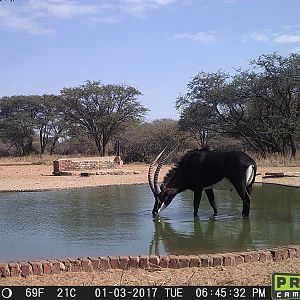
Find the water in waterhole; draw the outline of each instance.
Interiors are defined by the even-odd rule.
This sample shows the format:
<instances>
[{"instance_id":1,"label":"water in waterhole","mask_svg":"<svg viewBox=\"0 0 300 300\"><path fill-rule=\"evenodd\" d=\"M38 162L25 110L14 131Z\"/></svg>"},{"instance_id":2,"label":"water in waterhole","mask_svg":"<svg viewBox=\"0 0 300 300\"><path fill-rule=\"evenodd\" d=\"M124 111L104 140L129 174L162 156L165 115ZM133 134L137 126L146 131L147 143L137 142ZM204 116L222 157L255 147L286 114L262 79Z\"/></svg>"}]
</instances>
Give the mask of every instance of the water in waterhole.
<instances>
[{"instance_id":1,"label":"water in waterhole","mask_svg":"<svg viewBox=\"0 0 300 300\"><path fill-rule=\"evenodd\" d=\"M300 189L273 185L255 185L252 194L252 204L249 218L241 218L242 202L235 192L215 191L218 214L215 218L204 192L201 201L198 218L193 218L193 192L187 191L177 196L168 208L162 212L160 218L153 219L151 212L154 204L153 196L148 185L125 185L54 191L32 192L0 193L0 234L1 238L0 261L17 261L58 258L114 255L185 254L194 254L261 249L285 245L300 244Z\"/></svg>"}]
</instances>

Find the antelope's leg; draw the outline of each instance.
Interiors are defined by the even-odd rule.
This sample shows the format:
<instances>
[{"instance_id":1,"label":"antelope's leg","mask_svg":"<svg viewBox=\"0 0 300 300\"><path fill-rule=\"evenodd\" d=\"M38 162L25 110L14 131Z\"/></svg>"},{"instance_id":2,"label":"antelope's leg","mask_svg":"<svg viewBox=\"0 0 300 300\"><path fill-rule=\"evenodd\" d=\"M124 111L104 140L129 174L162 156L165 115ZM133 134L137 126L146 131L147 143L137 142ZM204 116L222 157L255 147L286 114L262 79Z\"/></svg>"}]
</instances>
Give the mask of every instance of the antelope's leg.
<instances>
[{"instance_id":1,"label":"antelope's leg","mask_svg":"<svg viewBox=\"0 0 300 300\"><path fill-rule=\"evenodd\" d=\"M205 191L205 192L208 198L210 204L214 211L214 215L217 215L217 210L215 200L213 189L208 189L206 190Z\"/></svg>"},{"instance_id":2,"label":"antelope's leg","mask_svg":"<svg viewBox=\"0 0 300 300\"><path fill-rule=\"evenodd\" d=\"M245 183L244 182L240 182L242 183L234 184L236 190L238 194L241 198L243 202L243 206L242 215L245 217L249 216L250 208L251 197L246 189Z\"/></svg>"},{"instance_id":3,"label":"antelope's leg","mask_svg":"<svg viewBox=\"0 0 300 300\"><path fill-rule=\"evenodd\" d=\"M202 191L204 190L201 189L199 190L194 191L194 215L195 217L198 216L198 211L202 195Z\"/></svg>"}]
</instances>

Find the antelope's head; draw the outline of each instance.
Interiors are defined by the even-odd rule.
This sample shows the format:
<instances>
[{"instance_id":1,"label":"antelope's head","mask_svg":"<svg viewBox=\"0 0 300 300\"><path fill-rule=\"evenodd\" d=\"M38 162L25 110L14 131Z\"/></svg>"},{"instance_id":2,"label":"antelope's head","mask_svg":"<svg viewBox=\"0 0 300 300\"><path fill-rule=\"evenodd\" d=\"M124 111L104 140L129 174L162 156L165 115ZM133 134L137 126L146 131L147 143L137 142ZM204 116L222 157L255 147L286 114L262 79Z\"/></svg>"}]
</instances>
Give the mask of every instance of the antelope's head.
<instances>
[{"instance_id":1,"label":"antelope's head","mask_svg":"<svg viewBox=\"0 0 300 300\"><path fill-rule=\"evenodd\" d=\"M157 166L155 172L154 171L154 167L164 152L166 148L163 150L161 152L149 166L148 177L148 181L153 194L155 199L155 203L152 212L153 216L156 216L171 203L172 199L176 196L177 192L177 189L171 188L168 184L162 183L160 186L158 182L159 177L159 173L164 163L170 155L174 152L177 147L171 151Z\"/></svg>"}]
</instances>

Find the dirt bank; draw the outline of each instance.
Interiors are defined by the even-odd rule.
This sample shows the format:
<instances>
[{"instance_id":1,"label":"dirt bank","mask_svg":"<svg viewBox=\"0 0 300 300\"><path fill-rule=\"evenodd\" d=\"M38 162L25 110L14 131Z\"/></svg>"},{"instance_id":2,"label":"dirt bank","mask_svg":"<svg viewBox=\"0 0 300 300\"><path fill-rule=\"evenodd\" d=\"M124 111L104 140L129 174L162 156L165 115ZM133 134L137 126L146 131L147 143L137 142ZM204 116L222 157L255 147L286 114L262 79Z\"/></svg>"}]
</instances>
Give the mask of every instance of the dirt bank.
<instances>
[{"instance_id":1,"label":"dirt bank","mask_svg":"<svg viewBox=\"0 0 300 300\"><path fill-rule=\"evenodd\" d=\"M126 172L132 171L131 174L123 175L92 175L88 177L82 177L78 174L73 176L52 176L53 168L52 164L46 165L24 164L5 165L0 163L0 191L25 191L36 190L59 189L78 188L95 186L110 185L135 184L147 183L147 176L148 166L145 164L130 164L122 166L122 170ZM284 184L294 186L300 186L300 177L294 177L277 178L264 178L262 182L271 183ZM300 166L298 167L266 167L258 168L258 173L275 172L296 172L300 174ZM161 179L164 175L170 168L170 166L164 166L161 171Z\"/></svg>"}]
</instances>

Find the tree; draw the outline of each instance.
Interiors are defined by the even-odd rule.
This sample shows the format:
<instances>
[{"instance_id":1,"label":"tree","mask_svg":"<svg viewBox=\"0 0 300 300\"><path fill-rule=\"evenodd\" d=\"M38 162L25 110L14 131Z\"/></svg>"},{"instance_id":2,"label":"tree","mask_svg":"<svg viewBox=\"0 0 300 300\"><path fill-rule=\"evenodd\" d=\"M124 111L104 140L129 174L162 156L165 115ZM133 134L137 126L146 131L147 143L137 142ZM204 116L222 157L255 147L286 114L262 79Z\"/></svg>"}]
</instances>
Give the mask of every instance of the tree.
<instances>
[{"instance_id":1,"label":"tree","mask_svg":"<svg viewBox=\"0 0 300 300\"><path fill-rule=\"evenodd\" d=\"M181 130L188 131L192 134L194 138L197 142L200 147L203 147L208 144L217 128L215 125L216 118L214 110L211 107L204 103L193 103L181 111L181 115L178 123Z\"/></svg>"},{"instance_id":2,"label":"tree","mask_svg":"<svg viewBox=\"0 0 300 300\"><path fill-rule=\"evenodd\" d=\"M61 92L61 97L64 108L64 113L68 121L81 127L89 134L94 141L100 155L104 156L106 152L106 147L111 138L120 132L129 122L142 119L148 110L136 99L141 93L137 89L126 85L118 85L112 84L104 85L99 81L88 81L80 86L72 88L64 88Z\"/></svg>"},{"instance_id":3,"label":"tree","mask_svg":"<svg viewBox=\"0 0 300 300\"><path fill-rule=\"evenodd\" d=\"M261 153L274 152L285 154L288 148L294 158L297 150L296 138L300 128L300 98L299 94L300 86L299 82L300 74L300 55L292 54L286 58L276 54L262 55L256 61L252 61L253 70L239 70L233 77L223 72L209 73L201 72L192 79L188 86L188 93L177 100L177 107L182 113L180 122L192 130L197 126L203 130L204 123L225 135L244 140L250 146Z\"/></svg>"},{"instance_id":4,"label":"tree","mask_svg":"<svg viewBox=\"0 0 300 300\"><path fill-rule=\"evenodd\" d=\"M177 121L170 119L160 119L147 123L135 123L126 129L123 134L117 137L121 144L122 156L125 162L141 161L148 162L152 160L166 147L167 147L166 153L177 147L177 150L171 158L176 158L176 154L178 155L180 151L184 151L188 148L196 146L191 141L187 135L179 130Z\"/></svg>"},{"instance_id":5,"label":"tree","mask_svg":"<svg viewBox=\"0 0 300 300\"><path fill-rule=\"evenodd\" d=\"M90 156L93 155L97 155L98 151L95 144L94 140L92 139L90 135L86 134L86 131L79 126L74 126L70 125L69 127L68 125L68 131L62 142L58 144L57 151L62 154L67 155L78 155L82 156L86 155Z\"/></svg>"},{"instance_id":6,"label":"tree","mask_svg":"<svg viewBox=\"0 0 300 300\"><path fill-rule=\"evenodd\" d=\"M259 85L252 89L254 96L261 104L261 110L266 111L265 115L271 116L272 131L276 130L277 134L281 136L280 142L281 146L281 152L285 154L287 146L291 150L291 154L294 158L297 150L296 137L300 129L300 54L292 54L286 57L273 53L273 54L260 56L257 60L253 60L252 64L261 71Z\"/></svg>"},{"instance_id":7,"label":"tree","mask_svg":"<svg viewBox=\"0 0 300 300\"><path fill-rule=\"evenodd\" d=\"M33 100L36 96L14 96L10 97L4 97L0 99L0 138L6 143L15 148L18 155L27 155L34 151L33 146L34 131L33 128L33 121L37 114L37 107L33 104Z\"/></svg>"},{"instance_id":8,"label":"tree","mask_svg":"<svg viewBox=\"0 0 300 300\"><path fill-rule=\"evenodd\" d=\"M67 125L65 121L61 106L61 101L59 96L45 94L36 99L35 104L37 108L37 112L36 116L34 120L34 126L36 131L38 132L40 144L40 155L44 154L46 147L50 144L49 154L52 155L56 144L59 138L62 137L67 128Z\"/></svg>"}]
</instances>

